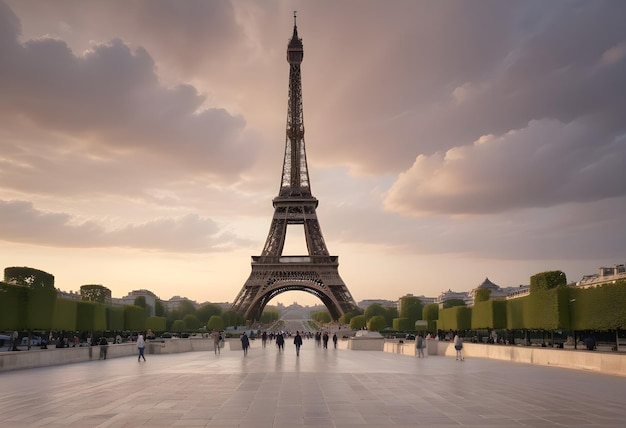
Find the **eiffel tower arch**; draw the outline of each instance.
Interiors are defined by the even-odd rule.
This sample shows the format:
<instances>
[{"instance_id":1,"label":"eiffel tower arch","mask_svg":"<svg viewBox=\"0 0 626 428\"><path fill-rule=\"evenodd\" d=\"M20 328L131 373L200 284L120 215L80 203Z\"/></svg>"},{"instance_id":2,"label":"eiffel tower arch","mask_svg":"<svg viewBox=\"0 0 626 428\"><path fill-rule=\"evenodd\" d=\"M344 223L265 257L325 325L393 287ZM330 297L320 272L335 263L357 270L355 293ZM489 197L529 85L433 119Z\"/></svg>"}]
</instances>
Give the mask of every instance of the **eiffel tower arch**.
<instances>
[{"instance_id":1,"label":"eiffel tower arch","mask_svg":"<svg viewBox=\"0 0 626 428\"><path fill-rule=\"evenodd\" d=\"M241 314L245 320L258 320L268 302L276 296L287 291L305 291L318 297L328 309L332 319L336 320L346 312L358 310L357 305L340 276L338 270L338 256L329 255L318 220L316 212L318 201L311 193L305 148L300 65L303 59L303 42L298 36L295 13L293 33L287 49L287 60L290 66L286 140L281 185L278 196L273 199L274 213L267 238L261 256L252 256L252 272L234 301L232 308ZM283 255L288 225L303 225L304 233L308 255Z\"/></svg>"}]
</instances>

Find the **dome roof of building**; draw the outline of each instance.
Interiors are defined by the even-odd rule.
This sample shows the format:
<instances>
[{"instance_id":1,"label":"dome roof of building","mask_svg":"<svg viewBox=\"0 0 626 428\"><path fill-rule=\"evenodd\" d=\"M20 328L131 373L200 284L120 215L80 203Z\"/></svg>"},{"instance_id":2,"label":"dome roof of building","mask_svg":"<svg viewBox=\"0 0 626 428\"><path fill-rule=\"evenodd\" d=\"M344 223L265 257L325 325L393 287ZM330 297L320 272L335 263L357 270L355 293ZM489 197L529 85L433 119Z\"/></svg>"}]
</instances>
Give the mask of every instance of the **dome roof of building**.
<instances>
[{"instance_id":1,"label":"dome roof of building","mask_svg":"<svg viewBox=\"0 0 626 428\"><path fill-rule=\"evenodd\" d=\"M501 287L492 282L486 277L482 284L477 287L477 288L482 289L486 289L499 290L500 288Z\"/></svg>"}]
</instances>

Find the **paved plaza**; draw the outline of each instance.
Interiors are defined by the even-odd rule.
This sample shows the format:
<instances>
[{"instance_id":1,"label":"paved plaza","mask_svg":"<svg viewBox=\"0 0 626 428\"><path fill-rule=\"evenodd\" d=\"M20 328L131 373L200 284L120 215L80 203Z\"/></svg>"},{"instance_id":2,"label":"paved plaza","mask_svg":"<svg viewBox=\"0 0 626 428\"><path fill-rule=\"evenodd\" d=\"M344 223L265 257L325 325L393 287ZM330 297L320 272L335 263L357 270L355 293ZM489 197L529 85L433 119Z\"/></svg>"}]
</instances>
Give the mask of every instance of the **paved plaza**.
<instances>
[{"instance_id":1,"label":"paved plaza","mask_svg":"<svg viewBox=\"0 0 626 428\"><path fill-rule=\"evenodd\" d=\"M260 341L254 341L248 355L225 348L219 356L210 351L163 355L147 355L147 362L137 362L136 356L1 373L0 427L233 427L367 427L462 426L521 427L569 426L622 427L626 424L626 378L558 368L537 366L484 359L467 359L461 362L449 357L434 356L425 359L374 351L356 351L317 348L313 340L306 340L298 358L291 340L287 340L285 353L279 353L272 344L262 349Z\"/></svg>"}]
</instances>

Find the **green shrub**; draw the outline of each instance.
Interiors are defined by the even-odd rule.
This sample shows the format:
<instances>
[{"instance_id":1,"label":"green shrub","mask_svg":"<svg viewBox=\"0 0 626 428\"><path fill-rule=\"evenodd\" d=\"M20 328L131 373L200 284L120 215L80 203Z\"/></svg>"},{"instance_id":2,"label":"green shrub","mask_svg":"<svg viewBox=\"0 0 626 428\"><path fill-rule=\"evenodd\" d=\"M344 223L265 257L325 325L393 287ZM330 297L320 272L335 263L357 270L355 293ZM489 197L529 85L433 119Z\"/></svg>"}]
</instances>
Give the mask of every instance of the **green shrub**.
<instances>
[{"instance_id":1,"label":"green shrub","mask_svg":"<svg viewBox=\"0 0 626 428\"><path fill-rule=\"evenodd\" d=\"M387 327L385 317L382 315L375 315L377 316L372 316L367 323L367 329L371 331L381 331L385 328Z\"/></svg>"},{"instance_id":2,"label":"green shrub","mask_svg":"<svg viewBox=\"0 0 626 428\"><path fill-rule=\"evenodd\" d=\"M350 321L350 328L353 330L359 330L363 329L366 325L366 320L364 315L356 315L358 316L353 316Z\"/></svg>"}]
</instances>

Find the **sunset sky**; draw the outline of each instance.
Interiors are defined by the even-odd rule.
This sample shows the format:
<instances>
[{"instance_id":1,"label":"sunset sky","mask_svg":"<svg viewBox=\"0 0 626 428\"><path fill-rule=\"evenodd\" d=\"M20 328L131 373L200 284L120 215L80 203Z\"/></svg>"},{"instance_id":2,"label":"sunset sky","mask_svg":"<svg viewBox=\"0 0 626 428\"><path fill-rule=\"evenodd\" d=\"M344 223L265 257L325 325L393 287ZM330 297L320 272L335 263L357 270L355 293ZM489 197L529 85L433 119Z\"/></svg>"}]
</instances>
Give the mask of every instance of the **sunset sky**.
<instances>
[{"instance_id":1,"label":"sunset sky","mask_svg":"<svg viewBox=\"0 0 626 428\"><path fill-rule=\"evenodd\" d=\"M446 290L469 291L487 278L501 286L528 284L531 274L562 269L570 282L626 260L626 1L438 1L332 1L0 0L0 267L28 266L54 274L57 288L76 291L84 284L103 284L118 298L144 287L166 300L177 294L197 301L232 302L250 273L250 257L261 253L273 215L272 198L278 195L284 151L289 67L284 54L293 29L293 10L298 10L298 31L305 47L302 74L306 150L313 194L320 202L317 211L328 250L339 257L339 272L355 299L396 299L405 294L436 296ZM301 230L290 228L285 255L306 253ZM287 292L269 303L320 303L304 292Z\"/></svg>"}]
</instances>

